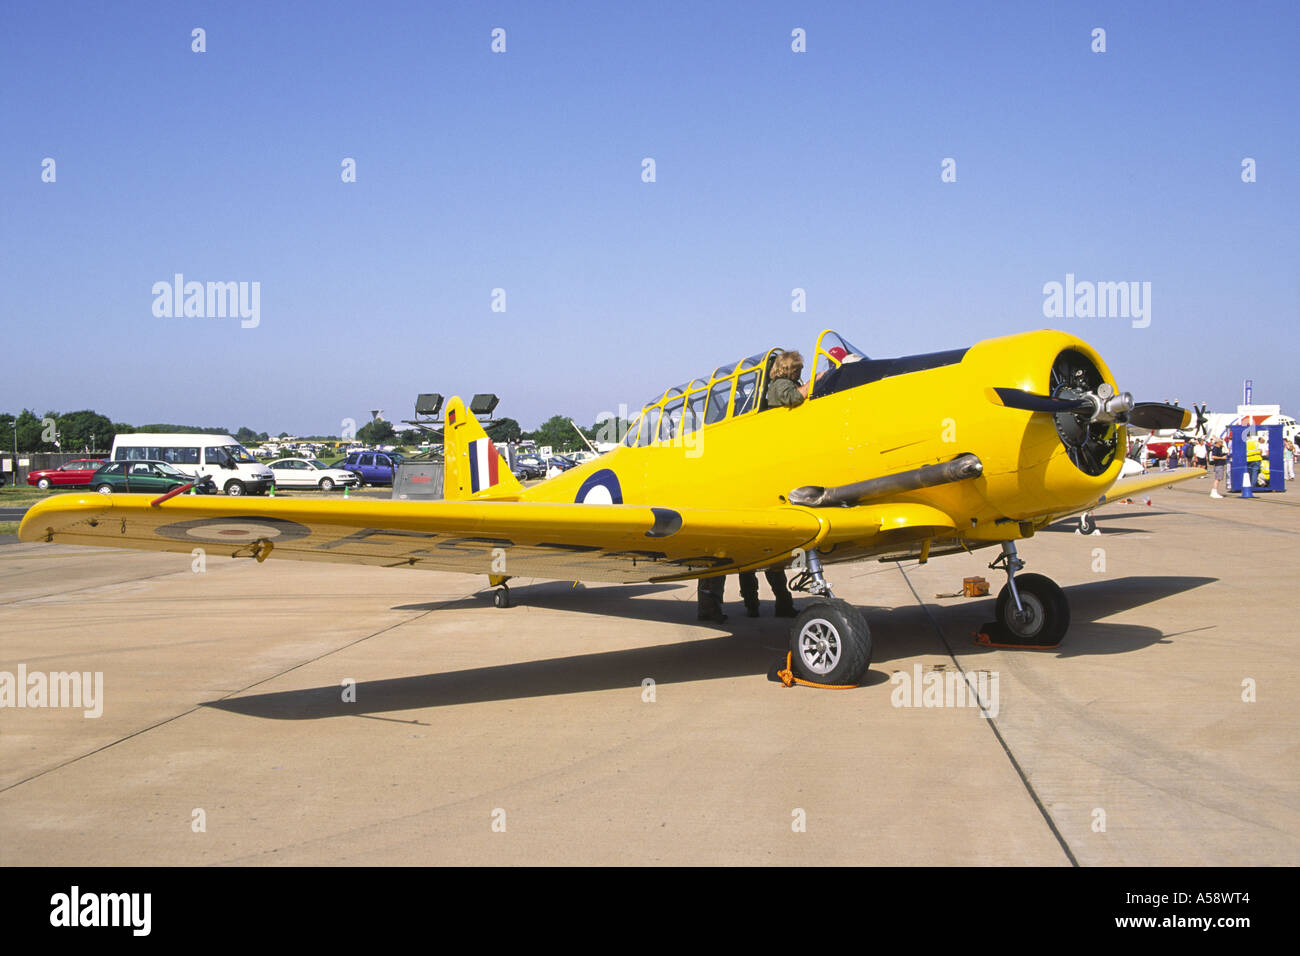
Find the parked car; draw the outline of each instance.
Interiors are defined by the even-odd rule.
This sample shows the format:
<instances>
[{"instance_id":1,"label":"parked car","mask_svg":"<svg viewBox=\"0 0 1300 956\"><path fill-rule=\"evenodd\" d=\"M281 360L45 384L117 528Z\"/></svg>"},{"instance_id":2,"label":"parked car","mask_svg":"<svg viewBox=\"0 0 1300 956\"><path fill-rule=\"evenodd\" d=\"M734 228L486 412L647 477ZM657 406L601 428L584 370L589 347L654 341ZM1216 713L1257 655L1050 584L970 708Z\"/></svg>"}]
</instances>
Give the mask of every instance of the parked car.
<instances>
[{"instance_id":1,"label":"parked car","mask_svg":"<svg viewBox=\"0 0 1300 956\"><path fill-rule=\"evenodd\" d=\"M30 472L26 479L27 483L45 491L53 486L73 487L78 486L89 486L96 471L106 463L103 459L79 459L70 461L56 469L44 469Z\"/></svg>"},{"instance_id":2,"label":"parked car","mask_svg":"<svg viewBox=\"0 0 1300 956\"><path fill-rule=\"evenodd\" d=\"M401 454L368 451L350 453L337 467L355 473L363 484L392 484L396 465L405 460Z\"/></svg>"},{"instance_id":3,"label":"parked car","mask_svg":"<svg viewBox=\"0 0 1300 956\"><path fill-rule=\"evenodd\" d=\"M331 491L337 486L356 486L359 482L359 477L354 472L341 468L331 468L315 458L286 458L270 462L268 466L273 472L276 488L317 488L325 492Z\"/></svg>"},{"instance_id":4,"label":"parked car","mask_svg":"<svg viewBox=\"0 0 1300 956\"><path fill-rule=\"evenodd\" d=\"M138 493L164 493L195 480L166 462L149 460L110 461L95 472L89 484L95 491L105 494L117 492ZM210 476L202 476L197 490L201 493L216 493L217 489Z\"/></svg>"},{"instance_id":5,"label":"parked car","mask_svg":"<svg viewBox=\"0 0 1300 956\"><path fill-rule=\"evenodd\" d=\"M546 468L540 459L517 456L513 473L518 480L528 480L544 478L546 474Z\"/></svg>"}]
</instances>

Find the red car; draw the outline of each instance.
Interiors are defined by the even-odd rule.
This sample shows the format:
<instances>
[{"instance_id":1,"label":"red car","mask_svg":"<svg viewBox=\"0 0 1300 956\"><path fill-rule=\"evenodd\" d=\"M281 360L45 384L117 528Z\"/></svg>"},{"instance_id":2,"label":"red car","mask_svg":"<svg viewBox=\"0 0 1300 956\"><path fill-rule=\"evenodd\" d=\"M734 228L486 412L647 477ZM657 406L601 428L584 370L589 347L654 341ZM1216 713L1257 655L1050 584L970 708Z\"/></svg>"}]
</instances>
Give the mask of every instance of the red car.
<instances>
[{"instance_id":1,"label":"red car","mask_svg":"<svg viewBox=\"0 0 1300 956\"><path fill-rule=\"evenodd\" d=\"M89 486L96 471L106 463L103 459L81 459L68 462L56 469L49 469L30 472L26 478L27 483L44 490L54 486Z\"/></svg>"}]
</instances>

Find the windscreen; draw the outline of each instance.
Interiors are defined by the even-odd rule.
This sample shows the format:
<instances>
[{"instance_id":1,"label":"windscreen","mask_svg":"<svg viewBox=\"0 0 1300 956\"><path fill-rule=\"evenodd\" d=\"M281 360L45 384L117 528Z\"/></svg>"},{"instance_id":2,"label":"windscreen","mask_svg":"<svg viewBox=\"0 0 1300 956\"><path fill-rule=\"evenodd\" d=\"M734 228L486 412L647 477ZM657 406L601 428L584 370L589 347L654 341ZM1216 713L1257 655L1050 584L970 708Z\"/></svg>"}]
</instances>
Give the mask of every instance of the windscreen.
<instances>
[{"instance_id":1,"label":"windscreen","mask_svg":"<svg viewBox=\"0 0 1300 956\"><path fill-rule=\"evenodd\" d=\"M242 445L236 444L234 445L220 446L220 451L225 452L234 462L249 464L257 464L257 461Z\"/></svg>"}]
</instances>

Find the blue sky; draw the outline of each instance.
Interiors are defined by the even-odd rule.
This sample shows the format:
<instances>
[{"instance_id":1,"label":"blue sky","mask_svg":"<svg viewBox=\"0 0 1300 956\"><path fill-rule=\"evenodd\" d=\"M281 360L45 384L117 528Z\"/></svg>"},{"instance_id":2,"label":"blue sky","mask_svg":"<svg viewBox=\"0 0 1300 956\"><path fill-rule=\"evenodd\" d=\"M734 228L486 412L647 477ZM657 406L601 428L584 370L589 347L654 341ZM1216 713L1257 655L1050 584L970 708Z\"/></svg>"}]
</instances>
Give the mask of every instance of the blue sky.
<instances>
[{"instance_id":1,"label":"blue sky","mask_svg":"<svg viewBox=\"0 0 1300 956\"><path fill-rule=\"evenodd\" d=\"M498 392L501 413L532 427L555 412L583 422L773 344L810 351L818 330L832 326L876 357L948 348L1019 330L1058 326L1095 344L1138 399L1178 398L1232 411L1249 376L1257 399L1300 411L1294 331L1300 318L1300 242L1296 230L1300 17L1295 4L842 3L9 4L0 49L0 321L4 321L0 411L93 408L123 422L163 421L336 434L343 418L410 417L417 392ZM1124 318L1044 319L1042 285L1070 273L1082 280L1151 282L1151 325L1139 330ZM180 272L189 280L260 282L260 325L245 330L235 318L155 318L152 287ZM491 53L491 30L506 29L506 53ZM340 181L343 158L357 160L357 182ZM207 52L191 52L192 28L205 28ZM807 53L791 52L793 28L807 31ZM1242 158L1256 160L1257 182L1241 182ZM807 312L790 311L794 287L806 289ZM957 182L940 182L944 158L956 159ZM491 312L492 289L506 289L506 313ZM642 158L655 159L657 182L641 182ZM1106 53L1091 52L1093 28L1106 29ZM41 182L43 158L56 160L56 182Z\"/></svg>"}]
</instances>

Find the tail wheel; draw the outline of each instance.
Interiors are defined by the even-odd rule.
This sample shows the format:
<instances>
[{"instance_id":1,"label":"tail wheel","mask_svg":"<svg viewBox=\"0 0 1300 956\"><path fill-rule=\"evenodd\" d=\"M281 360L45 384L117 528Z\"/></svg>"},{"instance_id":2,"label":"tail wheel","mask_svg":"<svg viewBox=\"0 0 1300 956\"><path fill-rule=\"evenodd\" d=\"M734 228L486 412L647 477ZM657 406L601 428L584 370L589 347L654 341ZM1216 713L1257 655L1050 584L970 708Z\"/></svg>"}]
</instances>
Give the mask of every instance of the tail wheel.
<instances>
[{"instance_id":1,"label":"tail wheel","mask_svg":"<svg viewBox=\"0 0 1300 956\"><path fill-rule=\"evenodd\" d=\"M1018 611L1009 585L1004 585L997 598L996 607L996 619L1018 643L1052 647L1059 644L1068 629L1070 618L1068 602L1061 588L1049 578L1035 573L1021 573L1014 577L1022 608Z\"/></svg>"},{"instance_id":2,"label":"tail wheel","mask_svg":"<svg viewBox=\"0 0 1300 956\"><path fill-rule=\"evenodd\" d=\"M810 604L794 620L790 632L791 665L796 675L807 681L831 684L856 684L868 668L871 660L872 644L868 625L862 613L845 601L834 600Z\"/></svg>"}]
</instances>

